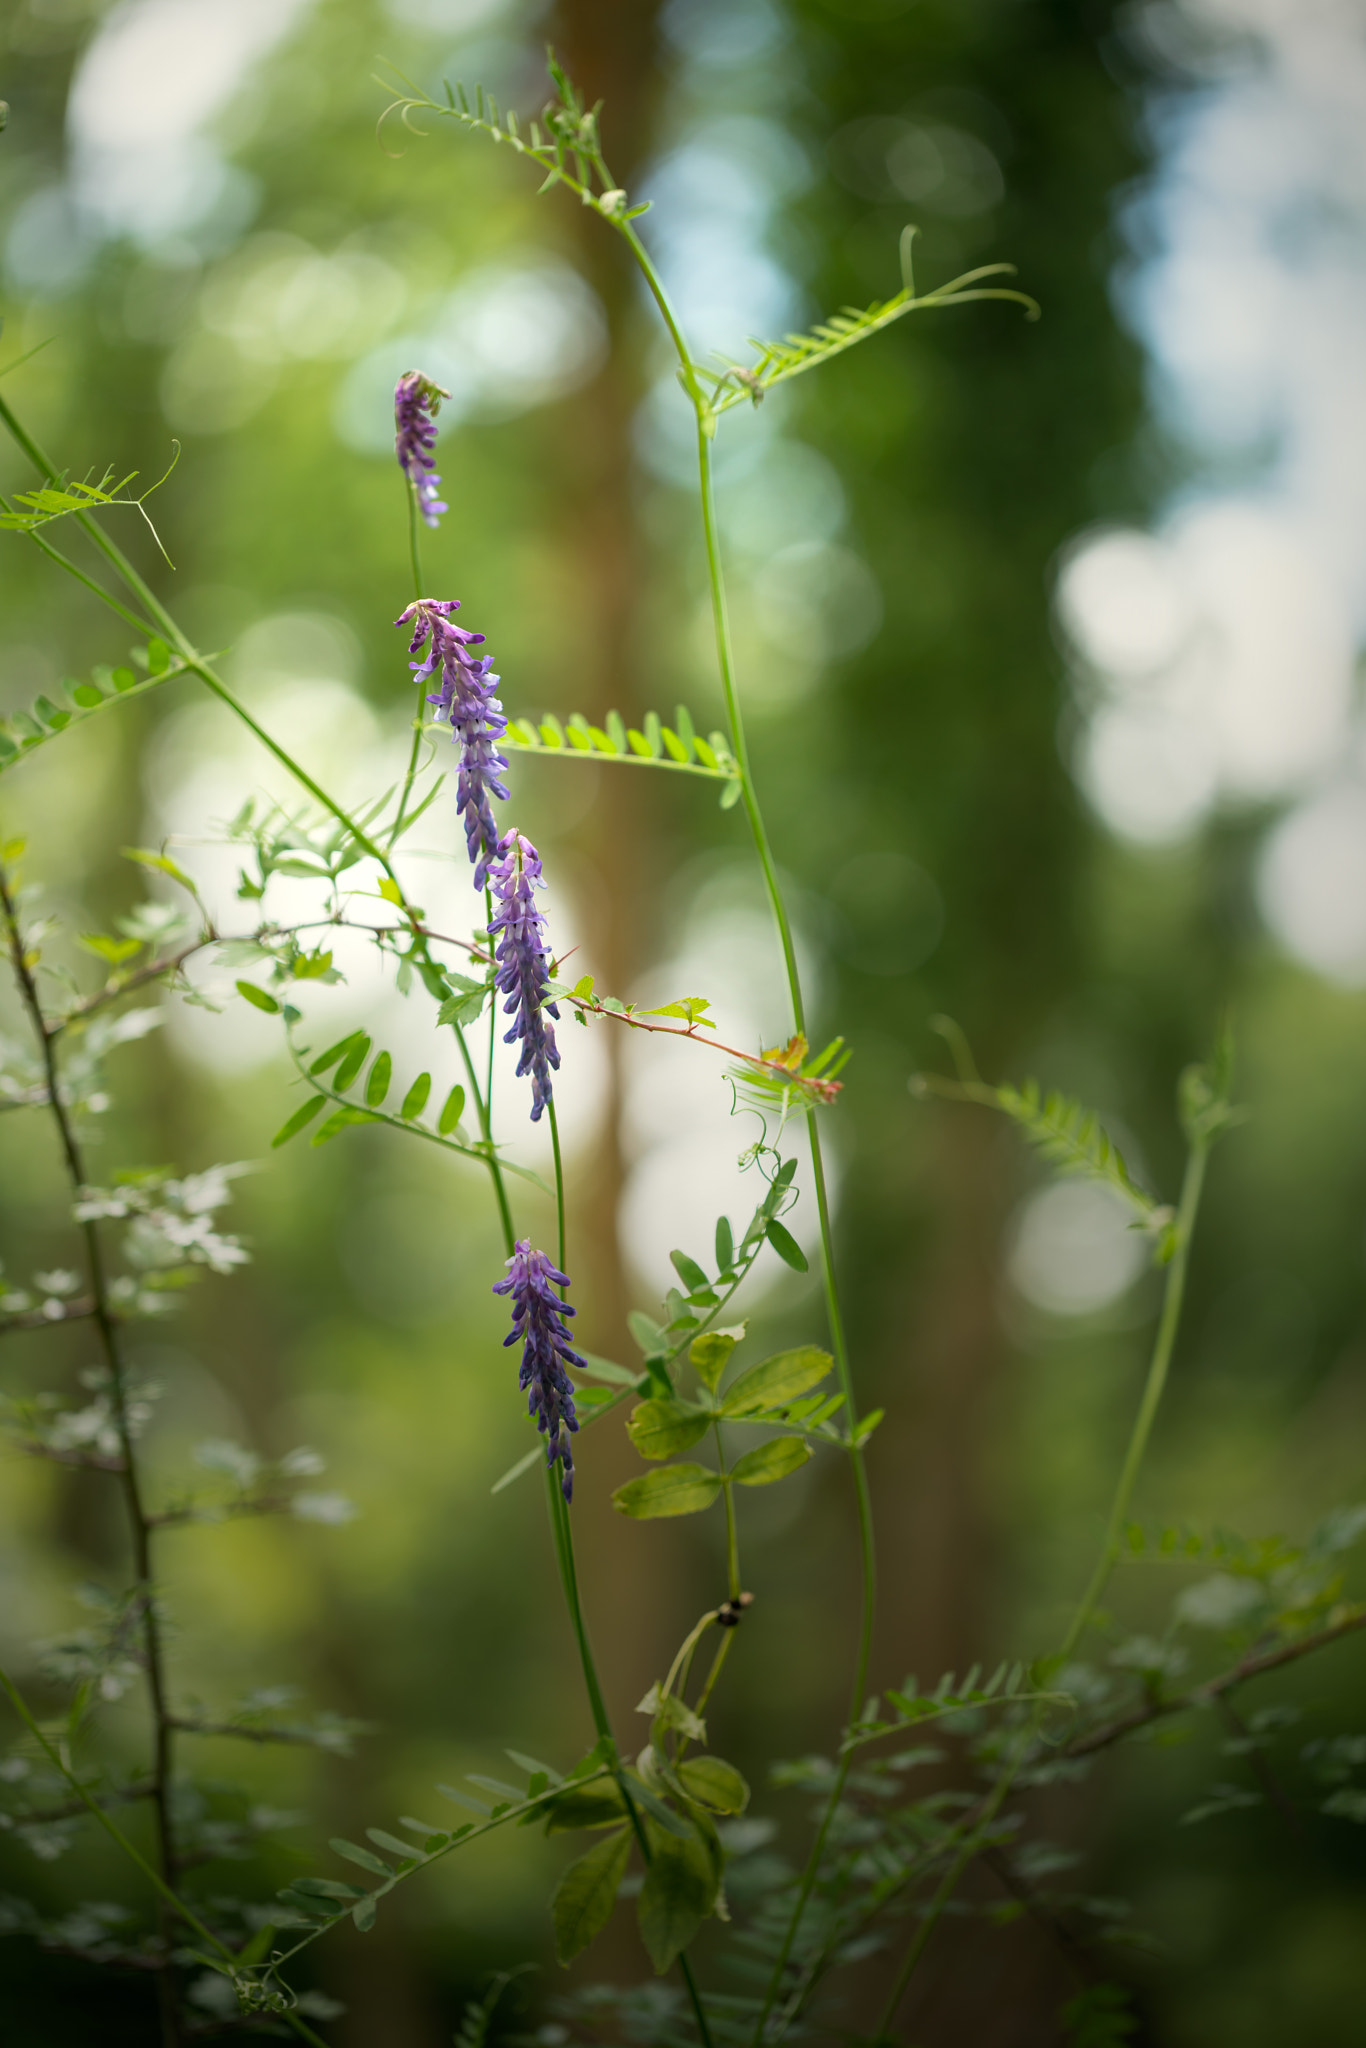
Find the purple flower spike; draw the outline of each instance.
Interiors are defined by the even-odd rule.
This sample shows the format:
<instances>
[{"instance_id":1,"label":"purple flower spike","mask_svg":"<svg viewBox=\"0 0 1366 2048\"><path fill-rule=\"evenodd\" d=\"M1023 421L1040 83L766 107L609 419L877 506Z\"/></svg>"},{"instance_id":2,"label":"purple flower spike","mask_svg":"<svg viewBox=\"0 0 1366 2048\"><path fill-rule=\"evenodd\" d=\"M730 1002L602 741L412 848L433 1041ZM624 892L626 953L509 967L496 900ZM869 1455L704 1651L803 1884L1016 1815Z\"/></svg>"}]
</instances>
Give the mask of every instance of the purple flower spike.
<instances>
[{"instance_id":1,"label":"purple flower spike","mask_svg":"<svg viewBox=\"0 0 1366 2048\"><path fill-rule=\"evenodd\" d=\"M398 463L416 493L420 512L429 529L437 527L439 515L450 509L437 495L441 479L434 469L433 451L437 435L435 419L442 400L451 394L415 369L400 376L395 389L396 452Z\"/></svg>"},{"instance_id":2,"label":"purple flower spike","mask_svg":"<svg viewBox=\"0 0 1366 2048\"><path fill-rule=\"evenodd\" d=\"M513 829L498 842L499 857L488 869L499 911L487 929L497 940L495 986L505 995L504 1012L515 1019L503 1042L521 1041L522 1049L517 1076L531 1072L533 1093L532 1121L538 1121L553 1092L549 1069L558 1069L560 1058L548 1019L560 1017L555 1003L545 1001L549 976L544 937L545 916L536 908L534 890L541 882L541 862L534 845Z\"/></svg>"},{"instance_id":3,"label":"purple flower spike","mask_svg":"<svg viewBox=\"0 0 1366 2048\"><path fill-rule=\"evenodd\" d=\"M450 615L459 608L459 600L418 600L403 611L395 625L414 624L409 653L416 654L430 638L426 659L410 665L420 681L439 677L439 686L426 700L436 707L436 717L447 721L461 750L456 799L464 824L476 888L485 885L490 861L500 846L498 829L489 798L507 799L507 789L501 778L509 765L496 746L507 724L494 690L500 678L490 673L492 656L474 657L469 649L482 644L485 637L455 625Z\"/></svg>"},{"instance_id":4,"label":"purple flower spike","mask_svg":"<svg viewBox=\"0 0 1366 2048\"><path fill-rule=\"evenodd\" d=\"M585 1363L571 1348L565 1318L576 1314L554 1291L555 1285L569 1286L568 1277L551 1265L547 1256L522 1239L508 1262L508 1277L493 1285L493 1293L512 1296L513 1328L504 1342L507 1347L520 1339L524 1344L518 1384L528 1395L528 1412L536 1418L539 1431L547 1436L547 1467L561 1462L563 1495L567 1503L572 1501L573 1463L567 1432L578 1431L571 1383L563 1362Z\"/></svg>"}]
</instances>

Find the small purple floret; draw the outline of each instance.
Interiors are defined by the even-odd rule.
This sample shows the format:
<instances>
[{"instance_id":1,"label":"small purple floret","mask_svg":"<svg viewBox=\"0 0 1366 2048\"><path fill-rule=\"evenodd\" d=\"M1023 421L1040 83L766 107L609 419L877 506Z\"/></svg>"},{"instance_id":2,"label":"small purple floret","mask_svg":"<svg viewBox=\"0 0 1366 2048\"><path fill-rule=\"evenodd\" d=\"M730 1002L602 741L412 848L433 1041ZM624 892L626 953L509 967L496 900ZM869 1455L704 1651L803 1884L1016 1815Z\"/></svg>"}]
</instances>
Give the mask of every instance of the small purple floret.
<instances>
[{"instance_id":1,"label":"small purple floret","mask_svg":"<svg viewBox=\"0 0 1366 2048\"><path fill-rule=\"evenodd\" d=\"M450 509L437 495L441 480L434 468L433 452L438 432L434 422L442 400L451 394L415 369L400 376L395 389L396 454L399 465L416 493L420 513L429 528L436 528L439 515Z\"/></svg>"},{"instance_id":2,"label":"small purple floret","mask_svg":"<svg viewBox=\"0 0 1366 2048\"><path fill-rule=\"evenodd\" d=\"M568 1287L568 1277L551 1265L546 1254L518 1240L506 1278L494 1284L492 1292L512 1297L513 1329L504 1342L507 1347L520 1339L524 1344L518 1384L528 1395L528 1412L536 1418L539 1431L547 1436L547 1467L561 1462L563 1495L567 1503L572 1501L573 1461L567 1432L578 1431L572 1387L564 1361L584 1365L584 1360L571 1348L565 1319L576 1312L553 1291L556 1285Z\"/></svg>"},{"instance_id":3,"label":"small purple floret","mask_svg":"<svg viewBox=\"0 0 1366 2048\"><path fill-rule=\"evenodd\" d=\"M505 996L504 1013L515 1018L511 1029L505 1033L505 1044L519 1038L522 1048L517 1075L531 1074L533 1093L532 1121L538 1121L553 1092L549 1073L561 1064L549 1018L559 1019L558 1007L546 1000L549 972L544 936L545 917L536 907L534 891L541 884L541 861L533 844L515 830L509 830L498 843L499 858L489 865L489 874L499 911L487 929L497 939L495 986Z\"/></svg>"},{"instance_id":4,"label":"small purple floret","mask_svg":"<svg viewBox=\"0 0 1366 2048\"><path fill-rule=\"evenodd\" d=\"M469 650L483 643L484 636L455 625L450 615L459 608L459 600L418 600L407 607L394 624L414 626L409 652L415 655L430 638L426 659L410 664L420 682L439 676L439 686L426 700L436 707L436 717L447 721L461 749L456 801L464 822L470 859L475 865L474 886L484 886L490 861L499 848L499 834L489 798L507 799L508 791L501 778L509 764L496 745L508 724L494 690L500 678L490 673L492 656L474 657Z\"/></svg>"}]
</instances>

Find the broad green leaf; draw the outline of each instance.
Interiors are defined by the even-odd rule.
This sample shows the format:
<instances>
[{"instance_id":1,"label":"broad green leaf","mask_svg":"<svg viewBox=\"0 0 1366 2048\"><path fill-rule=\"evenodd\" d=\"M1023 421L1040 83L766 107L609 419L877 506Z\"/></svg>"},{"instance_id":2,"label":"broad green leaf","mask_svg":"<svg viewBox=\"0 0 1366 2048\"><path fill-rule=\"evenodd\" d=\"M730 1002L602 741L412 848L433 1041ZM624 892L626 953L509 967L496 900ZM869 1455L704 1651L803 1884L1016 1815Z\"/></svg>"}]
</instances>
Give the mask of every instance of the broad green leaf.
<instances>
[{"instance_id":1,"label":"broad green leaf","mask_svg":"<svg viewBox=\"0 0 1366 2048\"><path fill-rule=\"evenodd\" d=\"M371 1107L377 1108L383 1103L388 1092L392 1073L392 1062L390 1054L383 1050L377 1057L367 1078L364 1094L366 1103Z\"/></svg>"},{"instance_id":2,"label":"broad green leaf","mask_svg":"<svg viewBox=\"0 0 1366 2048\"><path fill-rule=\"evenodd\" d=\"M115 966L134 956L141 948L142 941L137 938L117 939L104 934L81 934L80 942L85 948Z\"/></svg>"},{"instance_id":3,"label":"broad green leaf","mask_svg":"<svg viewBox=\"0 0 1366 2048\"><path fill-rule=\"evenodd\" d=\"M265 991L245 980L237 980L236 985L238 993L254 1006L264 1012L271 1014L278 1014L280 1006L277 1000Z\"/></svg>"},{"instance_id":4,"label":"broad green leaf","mask_svg":"<svg viewBox=\"0 0 1366 2048\"><path fill-rule=\"evenodd\" d=\"M742 1456L732 1468L731 1477L737 1483L750 1486L768 1485L787 1477L809 1460L811 1453L808 1443L802 1437L789 1436L772 1439Z\"/></svg>"},{"instance_id":5,"label":"broad green leaf","mask_svg":"<svg viewBox=\"0 0 1366 2048\"><path fill-rule=\"evenodd\" d=\"M650 1399L636 1407L628 1420L627 1429L633 1445L642 1457L655 1460L666 1458L697 1443L709 1427L709 1416L672 1400Z\"/></svg>"},{"instance_id":6,"label":"broad green leaf","mask_svg":"<svg viewBox=\"0 0 1366 2048\"><path fill-rule=\"evenodd\" d=\"M627 1483L612 1494L613 1504L621 1512L635 1519L651 1519L684 1515L702 1511L714 1501L720 1489L720 1478L715 1472L696 1464L682 1464L662 1468Z\"/></svg>"},{"instance_id":7,"label":"broad green leaf","mask_svg":"<svg viewBox=\"0 0 1366 2048\"><path fill-rule=\"evenodd\" d=\"M548 1807L547 1833L595 1829L618 1823L624 1816L625 1809L621 1794L616 1784L609 1780L604 1780L580 1787L571 1787Z\"/></svg>"},{"instance_id":8,"label":"broad green leaf","mask_svg":"<svg viewBox=\"0 0 1366 2048\"><path fill-rule=\"evenodd\" d=\"M781 1407L808 1392L830 1373L833 1365L832 1355L815 1347L806 1346L775 1355L742 1372L728 1390L721 1405L721 1414L731 1417L762 1412Z\"/></svg>"},{"instance_id":9,"label":"broad green leaf","mask_svg":"<svg viewBox=\"0 0 1366 2048\"><path fill-rule=\"evenodd\" d=\"M690 1361L707 1388L714 1391L737 1339L728 1332L714 1331L705 1333L694 1340L689 1350Z\"/></svg>"},{"instance_id":10,"label":"broad green leaf","mask_svg":"<svg viewBox=\"0 0 1366 2048\"><path fill-rule=\"evenodd\" d=\"M552 1909L557 1957L562 1964L567 1964L591 1943L610 1917L629 1857L632 1838L630 1827L623 1827L568 1866L561 1878L554 1895Z\"/></svg>"},{"instance_id":11,"label":"broad green leaf","mask_svg":"<svg viewBox=\"0 0 1366 2048\"><path fill-rule=\"evenodd\" d=\"M670 1252L670 1260L688 1292L708 1289L710 1285L708 1276L698 1263L686 1254L678 1250Z\"/></svg>"},{"instance_id":12,"label":"broad green leaf","mask_svg":"<svg viewBox=\"0 0 1366 2048\"><path fill-rule=\"evenodd\" d=\"M771 1246L783 1261L795 1271L804 1272L808 1271L808 1262L800 1247L785 1226L775 1218L770 1218L766 1225L766 1235Z\"/></svg>"},{"instance_id":13,"label":"broad green leaf","mask_svg":"<svg viewBox=\"0 0 1366 2048\"><path fill-rule=\"evenodd\" d=\"M456 991L443 1002L438 1013L438 1023L442 1025L450 1024L461 1027L476 1021L481 1014L489 991L489 984L477 981L451 971L447 977L448 984Z\"/></svg>"},{"instance_id":14,"label":"broad green leaf","mask_svg":"<svg viewBox=\"0 0 1366 2048\"><path fill-rule=\"evenodd\" d=\"M404 1098L399 1115L405 1120L412 1120L420 1115L426 1104L430 1093L432 1083L430 1073L424 1072L417 1077Z\"/></svg>"},{"instance_id":15,"label":"broad green leaf","mask_svg":"<svg viewBox=\"0 0 1366 2048\"><path fill-rule=\"evenodd\" d=\"M700 1756L683 1760L676 1768L676 1774L691 1799L717 1813L737 1815L744 1811L749 1802L750 1792L745 1780L735 1768L721 1759L713 1756Z\"/></svg>"},{"instance_id":16,"label":"broad green leaf","mask_svg":"<svg viewBox=\"0 0 1366 2048\"><path fill-rule=\"evenodd\" d=\"M653 1855L638 1902L638 1920L642 1939L658 1974L666 1971L691 1940L711 1910L717 1889L710 1856L699 1838L691 1834L686 1840L673 1836L659 1837L652 1843Z\"/></svg>"},{"instance_id":17,"label":"broad green leaf","mask_svg":"<svg viewBox=\"0 0 1366 2048\"><path fill-rule=\"evenodd\" d=\"M323 1106L326 1098L315 1095L299 1106L271 1140L272 1149L280 1147L306 1126Z\"/></svg>"},{"instance_id":18,"label":"broad green leaf","mask_svg":"<svg viewBox=\"0 0 1366 2048\"><path fill-rule=\"evenodd\" d=\"M334 1084L339 1092L345 1092L353 1083L369 1055L372 1043L367 1033L362 1032L354 1036L337 1070Z\"/></svg>"},{"instance_id":19,"label":"broad green leaf","mask_svg":"<svg viewBox=\"0 0 1366 2048\"><path fill-rule=\"evenodd\" d=\"M455 1129L460 1120L465 1104L465 1092L463 1087L457 1084L451 1090L442 1109L438 1124L438 1129L441 1135L450 1135Z\"/></svg>"}]
</instances>

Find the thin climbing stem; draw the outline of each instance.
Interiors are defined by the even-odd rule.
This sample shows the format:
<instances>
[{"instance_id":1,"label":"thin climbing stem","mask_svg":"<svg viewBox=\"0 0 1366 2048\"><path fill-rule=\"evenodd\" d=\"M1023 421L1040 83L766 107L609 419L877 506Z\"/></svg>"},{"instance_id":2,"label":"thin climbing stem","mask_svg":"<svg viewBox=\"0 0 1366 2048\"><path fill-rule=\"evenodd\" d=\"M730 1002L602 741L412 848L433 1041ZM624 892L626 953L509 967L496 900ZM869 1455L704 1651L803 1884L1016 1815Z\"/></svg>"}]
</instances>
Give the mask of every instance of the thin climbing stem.
<instances>
[{"instance_id":1,"label":"thin climbing stem","mask_svg":"<svg viewBox=\"0 0 1366 2048\"><path fill-rule=\"evenodd\" d=\"M738 1599L741 1591L737 1526L734 1506L733 1491L726 1464L719 1420L714 1420L712 1426L719 1469L721 1474L727 1536L727 1573L728 1595L731 1600Z\"/></svg>"},{"instance_id":2,"label":"thin climbing stem","mask_svg":"<svg viewBox=\"0 0 1366 2048\"><path fill-rule=\"evenodd\" d=\"M1162 1305L1144 1387L1113 1496L1102 1545L1093 1571L1053 1661L1062 1664L1074 1653L1094 1615L1121 1554L1124 1527L1170 1369L1183 1303L1191 1243L1216 1126L1193 1131L1174 1228L1175 1246L1168 1265ZM919 1922L885 2002L876 2030L878 2037L887 2036L916 1969L967 1868L979 1853L983 1837L1008 1797L1036 1739L1046 1705L1039 1702L985 1801L974 1813L972 1821Z\"/></svg>"},{"instance_id":3,"label":"thin climbing stem","mask_svg":"<svg viewBox=\"0 0 1366 2048\"><path fill-rule=\"evenodd\" d=\"M547 1102L547 1107L552 1143L556 1197L557 1221L558 1266L561 1271L567 1271L566 1260L566 1209L562 1155L555 1104L552 1093Z\"/></svg>"},{"instance_id":4,"label":"thin climbing stem","mask_svg":"<svg viewBox=\"0 0 1366 2048\"><path fill-rule=\"evenodd\" d=\"M753 776L736 673L715 504L712 456L715 416L696 375L680 323L646 249L629 221L617 224L643 274L677 351L682 382L696 413L698 468L703 528L717 661L741 788L741 795L782 952L795 1031L806 1036L805 1006L794 939ZM831 1342L846 1415L846 1441L854 1485L860 1557L861 1602L849 1719L856 1720L866 1698L876 1600L876 1561L870 1490L858 1431L859 1415L836 1274L830 1209L816 1109L807 1110L807 1127L820 1231L822 1278ZM754 2036L760 2042L814 1884L827 1837L850 1766L850 1753L841 1754Z\"/></svg>"},{"instance_id":5,"label":"thin climbing stem","mask_svg":"<svg viewBox=\"0 0 1366 2048\"><path fill-rule=\"evenodd\" d=\"M394 825L389 837L390 850L395 845L403 828L408 804L419 768L427 695L427 682L424 678L419 680L413 718L413 735L409 759ZM420 523L417 487L409 478L406 482L408 506L408 533L414 602L423 596L420 545Z\"/></svg>"}]
</instances>

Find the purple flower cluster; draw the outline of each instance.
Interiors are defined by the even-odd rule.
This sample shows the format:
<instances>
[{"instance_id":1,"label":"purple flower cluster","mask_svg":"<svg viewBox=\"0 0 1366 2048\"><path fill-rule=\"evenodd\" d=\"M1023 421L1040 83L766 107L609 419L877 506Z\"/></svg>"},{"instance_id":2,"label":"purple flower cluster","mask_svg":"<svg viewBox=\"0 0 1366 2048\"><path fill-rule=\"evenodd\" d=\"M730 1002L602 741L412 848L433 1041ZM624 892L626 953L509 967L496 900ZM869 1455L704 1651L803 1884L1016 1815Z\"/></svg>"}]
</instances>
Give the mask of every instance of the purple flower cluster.
<instances>
[{"instance_id":1,"label":"purple flower cluster","mask_svg":"<svg viewBox=\"0 0 1366 2048\"><path fill-rule=\"evenodd\" d=\"M577 1432L572 1385L563 1362L585 1363L571 1348L565 1318L576 1314L554 1291L555 1285L569 1286L568 1277L551 1265L546 1254L520 1239L508 1263L508 1276L493 1286L493 1293L512 1296L513 1328L504 1342L507 1347L520 1339L524 1344L518 1384L528 1395L528 1412L536 1417L539 1431L547 1436L547 1466L552 1468L558 1458L562 1468L562 1489L566 1502L572 1501L573 1463L567 1432Z\"/></svg>"},{"instance_id":2,"label":"purple flower cluster","mask_svg":"<svg viewBox=\"0 0 1366 2048\"><path fill-rule=\"evenodd\" d=\"M420 681L439 677L439 687L428 696L438 719L445 718L461 748L456 800L464 823L470 859L475 865L474 886L483 887L490 862L499 847L499 834L489 798L507 799L508 791L501 778L508 765L497 744L508 724L494 690L500 678L491 674L492 656L474 657L469 649L483 644L484 636L455 625L450 615L459 608L459 600L418 600L404 610L395 625L414 624L409 653L416 654L430 638L426 659L410 664Z\"/></svg>"},{"instance_id":3,"label":"purple flower cluster","mask_svg":"<svg viewBox=\"0 0 1366 2048\"><path fill-rule=\"evenodd\" d=\"M438 515L450 509L437 495L441 479L435 470L433 456L437 433L434 419L442 400L451 394L415 369L403 374L396 383L394 402L396 434L395 446L398 463L415 491L421 515L430 529L438 526Z\"/></svg>"},{"instance_id":4,"label":"purple flower cluster","mask_svg":"<svg viewBox=\"0 0 1366 2048\"><path fill-rule=\"evenodd\" d=\"M497 940L495 986L505 996L504 1013L514 1017L512 1028L504 1034L504 1043L521 1040L522 1051L516 1073L532 1075L533 1105L530 1119L537 1122L552 1094L550 1069L558 1069L560 1059L548 1017L559 1020L557 1005L547 1001L548 965L544 936L545 918L536 906L534 891L541 883L542 864L533 844L514 829L506 833L498 844L499 858L490 864L489 873L499 910L487 930Z\"/></svg>"}]
</instances>

